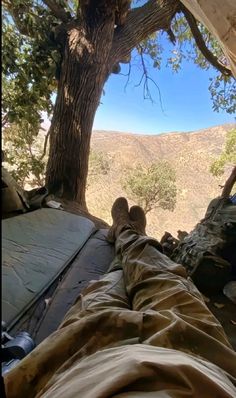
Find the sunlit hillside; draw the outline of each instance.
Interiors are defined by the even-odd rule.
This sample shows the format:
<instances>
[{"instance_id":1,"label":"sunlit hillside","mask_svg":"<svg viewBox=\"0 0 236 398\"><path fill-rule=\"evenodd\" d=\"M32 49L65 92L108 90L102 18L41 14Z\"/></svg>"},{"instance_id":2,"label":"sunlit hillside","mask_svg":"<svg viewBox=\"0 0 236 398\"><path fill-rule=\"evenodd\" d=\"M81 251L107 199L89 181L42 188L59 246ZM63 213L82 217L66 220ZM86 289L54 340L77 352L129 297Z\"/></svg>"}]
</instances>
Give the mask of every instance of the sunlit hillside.
<instances>
[{"instance_id":1,"label":"sunlit hillside","mask_svg":"<svg viewBox=\"0 0 236 398\"><path fill-rule=\"evenodd\" d=\"M190 231L203 216L210 200L221 193L219 185L223 184L227 175L227 170L224 176L219 178L213 177L209 171L209 167L214 157L220 154L224 145L226 133L233 125L222 125L194 132L184 133L171 133L153 136L138 135L119 132L101 131L94 131L92 138L92 148L94 152L102 153L109 162L110 170L107 174L89 178L87 194L87 201L90 212L110 223L111 222L110 211L112 203L117 196L126 195L122 188L121 181L126 169L132 167L140 163L146 165L154 162L158 159L167 159L176 170L178 192L176 209L172 212L157 209L152 211L148 214L148 233L159 238L166 230L175 235L178 229ZM134 203L131 197L130 204Z\"/></svg>"}]
</instances>

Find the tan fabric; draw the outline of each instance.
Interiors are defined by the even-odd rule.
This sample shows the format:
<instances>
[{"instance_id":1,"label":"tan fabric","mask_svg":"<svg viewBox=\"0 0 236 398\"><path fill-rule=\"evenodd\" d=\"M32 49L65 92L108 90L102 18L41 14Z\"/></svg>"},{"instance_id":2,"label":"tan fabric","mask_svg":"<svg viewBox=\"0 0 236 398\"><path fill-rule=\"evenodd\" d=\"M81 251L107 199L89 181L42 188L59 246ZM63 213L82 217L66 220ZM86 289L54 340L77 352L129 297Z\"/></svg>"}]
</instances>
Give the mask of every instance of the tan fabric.
<instances>
[{"instance_id":1,"label":"tan fabric","mask_svg":"<svg viewBox=\"0 0 236 398\"><path fill-rule=\"evenodd\" d=\"M99 398L114 397L213 397L236 397L236 390L232 383L236 381L236 355L229 344L222 328L219 323L206 307L199 292L185 274L185 268L171 261L157 250L155 240L139 235L131 230L124 230L116 241L117 254L114 271L110 272L99 281L93 282L88 286L68 313L57 331L49 337L5 377L7 397L42 397L46 398L67 397Z\"/></svg>"},{"instance_id":2,"label":"tan fabric","mask_svg":"<svg viewBox=\"0 0 236 398\"><path fill-rule=\"evenodd\" d=\"M7 170L2 167L1 166L2 177L1 175L2 181L2 212L3 214L8 213L19 211L25 211L29 206L27 203L27 201L23 190L17 183Z\"/></svg>"},{"instance_id":3,"label":"tan fabric","mask_svg":"<svg viewBox=\"0 0 236 398\"><path fill-rule=\"evenodd\" d=\"M236 1L234 0L180 0L185 6L195 17L198 20L205 25L208 30L213 34L218 41L224 53L230 64L230 67L235 78L236 78Z\"/></svg>"}]
</instances>

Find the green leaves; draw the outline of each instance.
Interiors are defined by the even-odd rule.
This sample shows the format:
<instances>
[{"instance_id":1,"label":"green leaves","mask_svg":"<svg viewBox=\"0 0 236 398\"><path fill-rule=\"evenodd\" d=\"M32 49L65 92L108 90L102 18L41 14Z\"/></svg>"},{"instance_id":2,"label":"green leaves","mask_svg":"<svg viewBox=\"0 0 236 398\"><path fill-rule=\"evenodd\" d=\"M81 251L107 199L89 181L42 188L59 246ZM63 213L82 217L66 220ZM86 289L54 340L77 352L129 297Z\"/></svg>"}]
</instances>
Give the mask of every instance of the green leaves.
<instances>
[{"instance_id":1,"label":"green leaves","mask_svg":"<svg viewBox=\"0 0 236 398\"><path fill-rule=\"evenodd\" d=\"M9 113L9 122L17 123L23 119L36 126L38 125L41 117L40 113L44 111L50 114L53 108L51 100L51 96L56 89L55 71L57 62L59 62L60 56L57 46L50 38L50 29L52 24L55 20L47 10L37 2L31 1L12 1L10 5L4 9L3 16L3 55L2 59L3 79L3 113Z\"/></svg>"},{"instance_id":2,"label":"green leaves","mask_svg":"<svg viewBox=\"0 0 236 398\"><path fill-rule=\"evenodd\" d=\"M141 43L141 47L145 55L148 55L153 62L153 67L160 69L162 67L169 66L175 73L179 72L182 67L183 61L188 61L193 63L203 70L208 70L211 66L197 46L187 22L183 14L178 13L172 21L171 28L176 40L176 43L170 53L170 54L165 53L162 44L163 42L162 37L160 32L153 35ZM210 80L209 90L210 92L214 111L218 112L223 110L231 114L236 113L236 83L234 77L227 77L223 75L215 69ZM223 64L227 64L226 59L217 41L208 31L204 26L198 23L198 27L205 42L208 48L215 57ZM163 66L163 61L167 63Z\"/></svg>"},{"instance_id":3,"label":"green leaves","mask_svg":"<svg viewBox=\"0 0 236 398\"><path fill-rule=\"evenodd\" d=\"M131 199L135 200L144 210L146 214L153 209L159 207L165 210L173 211L175 207L177 193L175 172L168 162L164 161L160 161L147 168L145 168L140 165L129 172L123 183L123 187Z\"/></svg>"},{"instance_id":4,"label":"green leaves","mask_svg":"<svg viewBox=\"0 0 236 398\"><path fill-rule=\"evenodd\" d=\"M42 120L42 112L46 112L49 116L53 112L52 94L56 91L57 83L55 77L56 64L60 59L60 52L50 35L50 29L58 23L48 10L41 4L35 1L15 1L4 3L3 16L3 31L2 40L3 44L2 65L3 72L2 79L3 92L2 103L2 112L4 119L3 142L7 165L18 182L23 185L31 178L32 184L38 186L44 184L45 159L41 159L43 148L43 138L38 137Z\"/></svg>"},{"instance_id":5,"label":"green leaves","mask_svg":"<svg viewBox=\"0 0 236 398\"><path fill-rule=\"evenodd\" d=\"M20 123L16 124L10 124L4 129L3 138L3 145L6 165L16 180L22 187L30 181L30 185L38 187L44 185L44 177L46 165L46 159L42 159L43 145L43 137L38 135L38 130L34 130L34 127L24 120Z\"/></svg>"},{"instance_id":6,"label":"green leaves","mask_svg":"<svg viewBox=\"0 0 236 398\"><path fill-rule=\"evenodd\" d=\"M212 164L210 168L211 173L216 176L223 175L225 166L229 165L234 166L236 165L236 129L233 129L227 133L226 141L224 149L218 159L215 160Z\"/></svg>"},{"instance_id":7,"label":"green leaves","mask_svg":"<svg viewBox=\"0 0 236 398\"><path fill-rule=\"evenodd\" d=\"M226 110L229 114L235 114L236 110L236 81L232 78L227 77L222 75L217 75L213 80L212 78L210 84L209 89L213 103L213 110L218 112L222 110Z\"/></svg>"},{"instance_id":8,"label":"green leaves","mask_svg":"<svg viewBox=\"0 0 236 398\"><path fill-rule=\"evenodd\" d=\"M142 42L138 48L137 49L138 53L142 52L142 54L150 56L153 62L153 67L159 69L160 69L161 65L163 49L158 38L158 33L155 33Z\"/></svg>"}]
</instances>

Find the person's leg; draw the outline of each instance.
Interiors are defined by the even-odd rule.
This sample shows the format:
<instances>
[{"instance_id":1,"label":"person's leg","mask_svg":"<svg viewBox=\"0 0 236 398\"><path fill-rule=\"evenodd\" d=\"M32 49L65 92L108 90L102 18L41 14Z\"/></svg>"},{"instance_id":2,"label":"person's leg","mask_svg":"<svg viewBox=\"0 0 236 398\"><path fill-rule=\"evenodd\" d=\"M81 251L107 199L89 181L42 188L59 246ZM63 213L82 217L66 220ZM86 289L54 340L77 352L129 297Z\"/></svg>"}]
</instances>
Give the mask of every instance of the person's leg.
<instances>
[{"instance_id":1,"label":"person's leg","mask_svg":"<svg viewBox=\"0 0 236 398\"><path fill-rule=\"evenodd\" d=\"M68 312L58 329L53 333L38 346L12 370L4 377L8 395L10 397L35 397L47 384L53 375L61 369L69 367L74 363L85 357L105 348L114 347L118 345L139 343L139 337L141 333L142 323L142 314L131 310L124 283L123 276L123 270L121 269L106 274L101 280L91 282L87 288L83 290L77 301ZM119 216L119 222L123 224L128 222L128 206L126 201L122 202L126 204L123 214L120 215L120 205L122 200L117 202L116 212Z\"/></svg>"},{"instance_id":2,"label":"person's leg","mask_svg":"<svg viewBox=\"0 0 236 398\"><path fill-rule=\"evenodd\" d=\"M101 280L93 282L84 290L75 304L66 315L59 328L47 338L38 346L12 370L4 376L5 386L9 397L35 397L41 391L42 391L56 373L68 368L83 358L88 356L98 351L106 348L124 344L132 344L139 343L139 337L141 333L142 323L142 314L131 310L124 286L122 270L118 270L105 275Z\"/></svg>"},{"instance_id":3,"label":"person's leg","mask_svg":"<svg viewBox=\"0 0 236 398\"><path fill-rule=\"evenodd\" d=\"M101 279L95 281L91 281L85 289L81 293L77 299L75 303L67 313L64 318L59 328L60 329L89 315L95 314L101 311L112 310L117 311L115 310L127 309L127 310L131 309L130 306L129 301L124 284L123 273L122 269L105 274Z\"/></svg>"},{"instance_id":4,"label":"person's leg","mask_svg":"<svg viewBox=\"0 0 236 398\"><path fill-rule=\"evenodd\" d=\"M191 354L200 356L216 364L236 377L236 356L229 343L222 327L204 303L202 296L190 279L188 279L184 267L175 263L159 251L160 247L158 242L146 236L141 236L134 230L126 227L117 235L116 250L122 262L126 287L133 310L143 312L143 320L142 343L180 350Z\"/></svg>"}]
</instances>

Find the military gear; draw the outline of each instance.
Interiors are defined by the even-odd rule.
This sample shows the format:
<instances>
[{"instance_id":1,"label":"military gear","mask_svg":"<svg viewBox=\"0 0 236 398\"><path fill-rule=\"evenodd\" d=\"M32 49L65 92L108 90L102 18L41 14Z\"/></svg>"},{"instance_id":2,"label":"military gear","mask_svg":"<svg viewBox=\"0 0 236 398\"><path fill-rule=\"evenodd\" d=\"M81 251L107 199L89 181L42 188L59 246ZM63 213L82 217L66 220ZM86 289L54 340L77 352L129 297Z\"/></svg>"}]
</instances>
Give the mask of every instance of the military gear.
<instances>
[{"instance_id":1,"label":"military gear","mask_svg":"<svg viewBox=\"0 0 236 398\"><path fill-rule=\"evenodd\" d=\"M204 219L196 226L192 232L185 237L174 251L171 257L174 261L179 262L185 266L189 274L199 289L205 294L214 294L222 291L225 284L233 278L235 264L236 228L236 205L230 199L216 198L211 201L207 209Z\"/></svg>"},{"instance_id":2,"label":"military gear","mask_svg":"<svg viewBox=\"0 0 236 398\"><path fill-rule=\"evenodd\" d=\"M38 209L43 206L44 202L48 195L48 191L46 187L42 187L33 189L29 191L23 190L7 170L2 166L2 185L1 189L2 193L2 218L8 218L17 214Z\"/></svg>"},{"instance_id":3,"label":"military gear","mask_svg":"<svg viewBox=\"0 0 236 398\"><path fill-rule=\"evenodd\" d=\"M19 363L19 361L23 358L30 352L34 349L35 345L34 342L28 333L23 331L18 333L14 338L10 336L5 332L2 332L2 353L1 357L2 369L2 376L8 372Z\"/></svg>"},{"instance_id":4,"label":"military gear","mask_svg":"<svg viewBox=\"0 0 236 398\"><path fill-rule=\"evenodd\" d=\"M20 212L24 212L28 209L30 208L23 190L17 183L7 170L3 167L2 168L2 190L1 188L2 194L2 212L3 216L4 216L10 213Z\"/></svg>"}]
</instances>

